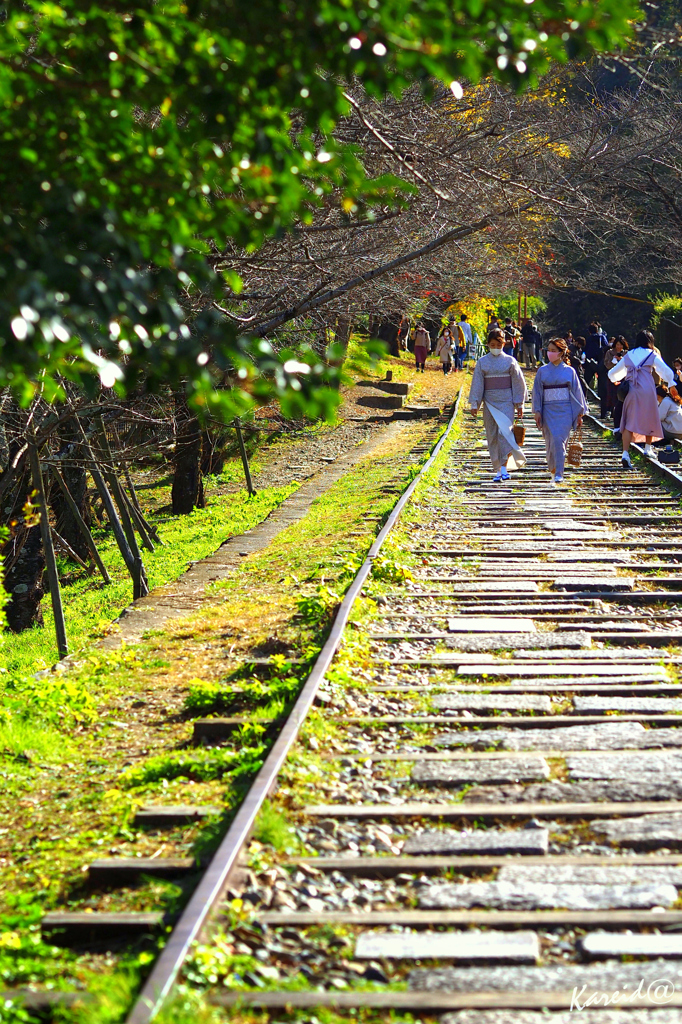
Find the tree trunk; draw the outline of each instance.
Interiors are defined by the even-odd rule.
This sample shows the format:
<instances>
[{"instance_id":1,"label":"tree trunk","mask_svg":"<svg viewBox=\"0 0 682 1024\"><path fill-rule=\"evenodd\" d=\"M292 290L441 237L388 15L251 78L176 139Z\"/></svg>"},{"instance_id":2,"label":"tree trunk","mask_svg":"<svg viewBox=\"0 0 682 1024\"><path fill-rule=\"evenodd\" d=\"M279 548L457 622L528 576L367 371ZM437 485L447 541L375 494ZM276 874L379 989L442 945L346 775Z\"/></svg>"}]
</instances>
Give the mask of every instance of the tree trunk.
<instances>
[{"instance_id":1,"label":"tree trunk","mask_svg":"<svg viewBox=\"0 0 682 1024\"><path fill-rule=\"evenodd\" d=\"M174 460L174 475L172 487L172 514L190 514L195 507L205 507L201 469L202 439L198 420L191 414L184 397L177 396L176 401L176 442Z\"/></svg>"},{"instance_id":2,"label":"tree trunk","mask_svg":"<svg viewBox=\"0 0 682 1024\"><path fill-rule=\"evenodd\" d=\"M221 473L225 463L227 455L225 444L225 437L222 431L216 432L205 428L202 432L202 451L200 468L202 477Z\"/></svg>"},{"instance_id":3,"label":"tree trunk","mask_svg":"<svg viewBox=\"0 0 682 1024\"><path fill-rule=\"evenodd\" d=\"M17 525L12 535L2 548L6 569L4 581L4 587L11 596L6 608L7 625L11 631L18 633L35 625L44 626L41 602L44 595L43 577L46 566L42 543L40 525L29 526ZM32 489L30 473L25 469L21 474L7 504L12 506L11 518L21 525L23 521L22 510Z\"/></svg>"},{"instance_id":4,"label":"tree trunk","mask_svg":"<svg viewBox=\"0 0 682 1024\"><path fill-rule=\"evenodd\" d=\"M341 346L342 350L341 354L337 356L334 362L340 364L345 358L352 330L352 319L347 316L339 316L336 323L335 334L335 344Z\"/></svg>"},{"instance_id":5,"label":"tree trunk","mask_svg":"<svg viewBox=\"0 0 682 1024\"><path fill-rule=\"evenodd\" d=\"M90 528L92 524L92 518L87 487L87 474L84 466L76 464L75 459L81 460L80 447L70 440L65 440L60 449L60 456L65 457L61 465L61 475L86 526ZM76 520L59 486L53 482L49 492L49 501L56 523L56 531L82 559L88 559L90 554L87 542L81 527Z\"/></svg>"}]
</instances>

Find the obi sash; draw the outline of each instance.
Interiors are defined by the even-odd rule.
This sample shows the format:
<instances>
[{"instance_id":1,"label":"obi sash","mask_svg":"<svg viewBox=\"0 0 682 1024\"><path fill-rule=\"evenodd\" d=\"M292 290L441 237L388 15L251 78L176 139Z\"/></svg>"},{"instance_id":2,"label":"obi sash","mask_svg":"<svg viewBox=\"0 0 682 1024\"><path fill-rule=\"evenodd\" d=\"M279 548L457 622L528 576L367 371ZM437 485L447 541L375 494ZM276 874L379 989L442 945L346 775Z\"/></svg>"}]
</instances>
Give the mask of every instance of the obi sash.
<instances>
[{"instance_id":1,"label":"obi sash","mask_svg":"<svg viewBox=\"0 0 682 1024\"><path fill-rule=\"evenodd\" d=\"M544 385L543 390L543 402L547 403L565 401L570 401L570 394L566 393L570 391L570 385L567 383Z\"/></svg>"},{"instance_id":2,"label":"obi sash","mask_svg":"<svg viewBox=\"0 0 682 1024\"><path fill-rule=\"evenodd\" d=\"M486 375L484 379L484 391L499 390L512 390L511 374L504 374L502 375Z\"/></svg>"}]
</instances>

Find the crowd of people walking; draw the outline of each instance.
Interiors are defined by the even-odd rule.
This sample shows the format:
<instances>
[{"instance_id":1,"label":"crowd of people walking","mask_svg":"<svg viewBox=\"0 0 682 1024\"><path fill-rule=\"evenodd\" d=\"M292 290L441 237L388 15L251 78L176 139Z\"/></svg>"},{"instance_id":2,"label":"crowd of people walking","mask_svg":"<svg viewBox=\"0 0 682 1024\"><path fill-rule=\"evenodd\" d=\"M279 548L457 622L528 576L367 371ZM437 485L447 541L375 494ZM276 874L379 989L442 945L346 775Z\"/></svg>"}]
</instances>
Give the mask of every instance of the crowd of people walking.
<instances>
[{"instance_id":1,"label":"crowd of people walking","mask_svg":"<svg viewBox=\"0 0 682 1024\"><path fill-rule=\"evenodd\" d=\"M682 359L675 360L673 370L663 360L650 331L640 331L631 346L622 335L609 339L597 321L591 323L586 337L575 337L571 331L545 341L532 320L527 318L519 329L511 317L503 325L493 316L488 323L487 353L476 361L469 397L470 410L474 418L481 409L495 481L509 480L509 469L521 468L526 460L513 424L522 417L528 388L519 362L536 371L531 396L532 413L545 441L547 465L554 483L562 483L570 434L582 427L583 417L588 412L587 391L596 386L602 420L612 415L615 433L622 437L622 468L631 470L630 444L644 442L644 453L655 459L654 443L682 439L682 403L676 385L682 385Z\"/></svg>"},{"instance_id":2,"label":"crowd of people walking","mask_svg":"<svg viewBox=\"0 0 682 1024\"><path fill-rule=\"evenodd\" d=\"M664 362L650 331L640 331L630 345L623 335L608 337L597 320L591 323L585 336L576 336L569 330L562 336L544 338L532 317L524 318L519 325L512 317L501 319L491 313L487 324L485 345L473 329L465 312L444 325L433 339L424 322L418 322L412 332L416 370L423 373L428 356L433 353L445 375L463 370L466 359L476 359L469 399L471 412L475 417L481 409L496 482L509 479L509 470L521 468L526 460L513 425L521 417L528 393L521 365L536 371L531 396L532 413L545 441L548 470L556 484L563 480L567 449L571 432L579 429L588 410L587 393L596 391L602 421L612 418L614 433L622 438L622 468L632 468L630 444L643 442L648 457L658 457L654 445L682 439L682 400L676 388L682 389L682 358L675 360L672 369Z\"/></svg>"},{"instance_id":3,"label":"crowd of people walking","mask_svg":"<svg viewBox=\"0 0 682 1024\"><path fill-rule=\"evenodd\" d=\"M413 335L415 363L417 372L425 372L425 362L432 350L440 362L444 374L464 370L464 361L474 356L475 336L466 314L462 313L458 322L449 323L442 328L434 344L430 333L421 321L416 324Z\"/></svg>"}]
</instances>

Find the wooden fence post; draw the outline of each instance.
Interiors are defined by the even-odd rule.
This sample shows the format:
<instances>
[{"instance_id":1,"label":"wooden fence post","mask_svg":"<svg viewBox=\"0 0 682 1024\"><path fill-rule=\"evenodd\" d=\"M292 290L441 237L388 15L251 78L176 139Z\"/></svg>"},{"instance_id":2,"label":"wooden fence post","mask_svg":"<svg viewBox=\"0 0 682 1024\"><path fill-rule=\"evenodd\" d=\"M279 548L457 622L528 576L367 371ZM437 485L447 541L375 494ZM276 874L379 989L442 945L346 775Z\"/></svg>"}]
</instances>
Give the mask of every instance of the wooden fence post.
<instances>
[{"instance_id":1,"label":"wooden fence post","mask_svg":"<svg viewBox=\"0 0 682 1024\"><path fill-rule=\"evenodd\" d=\"M50 595L54 617L58 652L60 660L68 656L68 647L56 559L52 539L48 515L48 510L38 450L34 443L29 442L28 447L29 458L34 486L38 496L38 502L40 510L40 527L50 591Z\"/></svg>"},{"instance_id":2,"label":"wooden fence post","mask_svg":"<svg viewBox=\"0 0 682 1024\"><path fill-rule=\"evenodd\" d=\"M238 440L241 456L246 482L248 492L250 496L255 496L256 492L253 486L251 477L249 464L239 419L235 417L234 425Z\"/></svg>"}]
</instances>

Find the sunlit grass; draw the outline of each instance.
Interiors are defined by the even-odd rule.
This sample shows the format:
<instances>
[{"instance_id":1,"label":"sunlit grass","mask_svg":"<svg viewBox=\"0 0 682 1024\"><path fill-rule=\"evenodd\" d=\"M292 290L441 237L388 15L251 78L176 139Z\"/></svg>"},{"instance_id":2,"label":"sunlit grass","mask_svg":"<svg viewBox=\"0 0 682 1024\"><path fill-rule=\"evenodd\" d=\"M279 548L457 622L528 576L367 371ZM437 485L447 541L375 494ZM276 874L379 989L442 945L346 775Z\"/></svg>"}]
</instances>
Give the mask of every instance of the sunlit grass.
<instances>
[{"instance_id":1,"label":"sunlit grass","mask_svg":"<svg viewBox=\"0 0 682 1024\"><path fill-rule=\"evenodd\" d=\"M250 499L245 491L209 498L207 507L182 516L157 514L150 517L157 527L164 543L153 552L143 551L143 558L151 589L174 580L188 568L190 563L208 556L228 538L251 528L261 521L299 486L296 482L284 487L266 488ZM71 574L71 581L61 587L70 651L76 652L107 630L110 624L132 600L132 584L111 532L97 537L98 548L112 578L112 584L107 586L98 575L89 576L82 570ZM47 595L43 600L44 628L36 627L17 635L6 634L0 657L11 675L32 672L48 667L58 659L50 599ZM62 570L68 564L61 561Z\"/></svg>"}]
</instances>

